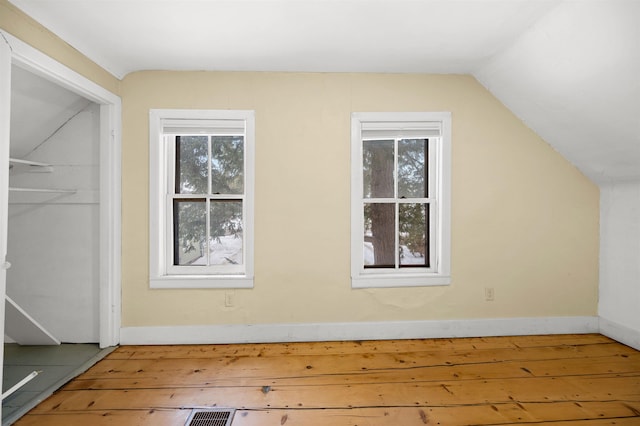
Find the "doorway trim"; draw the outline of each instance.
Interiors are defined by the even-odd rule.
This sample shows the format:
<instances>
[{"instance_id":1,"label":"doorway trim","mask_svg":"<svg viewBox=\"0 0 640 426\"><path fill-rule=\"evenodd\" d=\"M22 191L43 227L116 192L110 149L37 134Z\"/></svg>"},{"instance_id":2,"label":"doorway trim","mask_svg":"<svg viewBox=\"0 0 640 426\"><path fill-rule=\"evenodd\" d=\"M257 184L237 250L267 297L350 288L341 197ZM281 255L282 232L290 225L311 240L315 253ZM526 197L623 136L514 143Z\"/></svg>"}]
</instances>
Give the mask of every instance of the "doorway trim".
<instances>
[{"instance_id":1,"label":"doorway trim","mask_svg":"<svg viewBox=\"0 0 640 426\"><path fill-rule=\"evenodd\" d=\"M11 48L11 64L27 70L88 99L100 105L100 210L99 239L100 249L99 294L100 318L99 343L101 347L116 346L120 340L121 314L121 111L122 107L120 97L109 91L5 31L0 32Z\"/></svg>"}]
</instances>

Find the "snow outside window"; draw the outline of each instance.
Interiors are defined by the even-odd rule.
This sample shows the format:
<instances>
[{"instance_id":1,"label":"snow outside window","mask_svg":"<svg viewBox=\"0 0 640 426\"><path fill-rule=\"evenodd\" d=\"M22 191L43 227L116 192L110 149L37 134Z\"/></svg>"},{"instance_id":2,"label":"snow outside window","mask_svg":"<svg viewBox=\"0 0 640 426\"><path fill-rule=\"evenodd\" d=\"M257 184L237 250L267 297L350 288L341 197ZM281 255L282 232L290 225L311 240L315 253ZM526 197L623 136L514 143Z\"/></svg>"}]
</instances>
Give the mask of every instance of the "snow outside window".
<instances>
[{"instance_id":1,"label":"snow outside window","mask_svg":"<svg viewBox=\"0 0 640 426\"><path fill-rule=\"evenodd\" d=\"M253 286L253 181L254 111L182 110L165 110L155 109L150 111L150 272L151 288L208 288L237 288Z\"/></svg>"},{"instance_id":2,"label":"snow outside window","mask_svg":"<svg viewBox=\"0 0 640 426\"><path fill-rule=\"evenodd\" d=\"M451 149L450 130L451 120L450 113L352 113L352 231L352 287L384 287L441 285L450 283L450 163Z\"/></svg>"}]
</instances>

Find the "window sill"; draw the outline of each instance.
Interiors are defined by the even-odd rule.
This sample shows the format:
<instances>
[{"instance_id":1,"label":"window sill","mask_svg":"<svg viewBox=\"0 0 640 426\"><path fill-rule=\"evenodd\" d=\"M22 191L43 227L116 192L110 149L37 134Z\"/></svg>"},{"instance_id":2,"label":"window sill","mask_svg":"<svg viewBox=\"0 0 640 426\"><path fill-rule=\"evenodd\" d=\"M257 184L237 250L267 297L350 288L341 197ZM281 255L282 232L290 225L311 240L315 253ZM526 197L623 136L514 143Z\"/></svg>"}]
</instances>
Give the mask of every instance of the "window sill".
<instances>
[{"instance_id":1,"label":"window sill","mask_svg":"<svg viewBox=\"0 0 640 426\"><path fill-rule=\"evenodd\" d=\"M227 289L250 288L254 288L254 281L253 277L248 277L244 275L240 276L191 276L179 275L171 276L167 275L165 276L150 278L150 288L155 289Z\"/></svg>"},{"instance_id":2,"label":"window sill","mask_svg":"<svg viewBox=\"0 0 640 426\"><path fill-rule=\"evenodd\" d=\"M383 276L364 276L352 277L352 288L383 288L406 287L418 287L437 286L450 285L451 281L451 275L440 275L432 274L430 275L414 275L400 276L396 275L392 276L387 275Z\"/></svg>"}]
</instances>

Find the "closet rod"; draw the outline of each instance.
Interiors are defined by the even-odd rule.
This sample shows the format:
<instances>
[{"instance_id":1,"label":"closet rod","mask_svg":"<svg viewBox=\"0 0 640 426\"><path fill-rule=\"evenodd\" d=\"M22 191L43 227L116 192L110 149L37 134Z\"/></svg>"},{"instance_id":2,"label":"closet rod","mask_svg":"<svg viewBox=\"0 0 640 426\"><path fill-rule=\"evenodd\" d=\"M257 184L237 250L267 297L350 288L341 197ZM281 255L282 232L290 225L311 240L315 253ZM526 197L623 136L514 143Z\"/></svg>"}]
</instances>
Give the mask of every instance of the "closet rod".
<instances>
[{"instance_id":1,"label":"closet rod","mask_svg":"<svg viewBox=\"0 0 640 426\"><path fill-rule=\"evenodd\" d=\"M62 189L50 189L30 188L8 187L9 191L20 192L30 192L53 193L68 193L72 194L77 192L76 190Z\"/></svg>"}]
</instances>

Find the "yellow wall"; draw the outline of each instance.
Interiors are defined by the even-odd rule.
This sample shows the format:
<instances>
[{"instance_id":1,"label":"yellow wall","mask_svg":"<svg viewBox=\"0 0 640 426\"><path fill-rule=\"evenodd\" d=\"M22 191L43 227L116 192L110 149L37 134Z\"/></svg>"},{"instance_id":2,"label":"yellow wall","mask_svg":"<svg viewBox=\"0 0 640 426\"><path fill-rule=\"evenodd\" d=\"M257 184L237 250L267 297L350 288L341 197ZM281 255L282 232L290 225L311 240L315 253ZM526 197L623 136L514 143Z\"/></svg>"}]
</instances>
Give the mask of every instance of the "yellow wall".
<instances>
[{"instance_id":1,"label":"yellow wall","mask_svg":"<svg viewBox=\"0 0 640 426\"><path fill-rule=\"evenodd\" d=\"M137 72L122 80L123 116L123 326L371 321L597 315L599 197L598 188L522 123L470 76L412 75L206 72ZM255 289L234 291L235 307L224 307L224 290L150 290L148 282L148 112L150 108L246 109L256 110ZM350 113L354 111L452 111L453 128L452 285L443 287L351 290L350 285L350 188ZM495 288L495 302L484 301L484 287Z\"/></svg>"},{"instance_id":2,"label":"yellow wall","mask_svg":"<svg viewBox=\"0 0 640 426\"><path fill-rule=\"evenodd\" d=\"M68 44L17 8L6 0L0 0L0 28L65 65L113 93L119 96L119 80L72 47Z\"/></svg>"}]
</instances>

